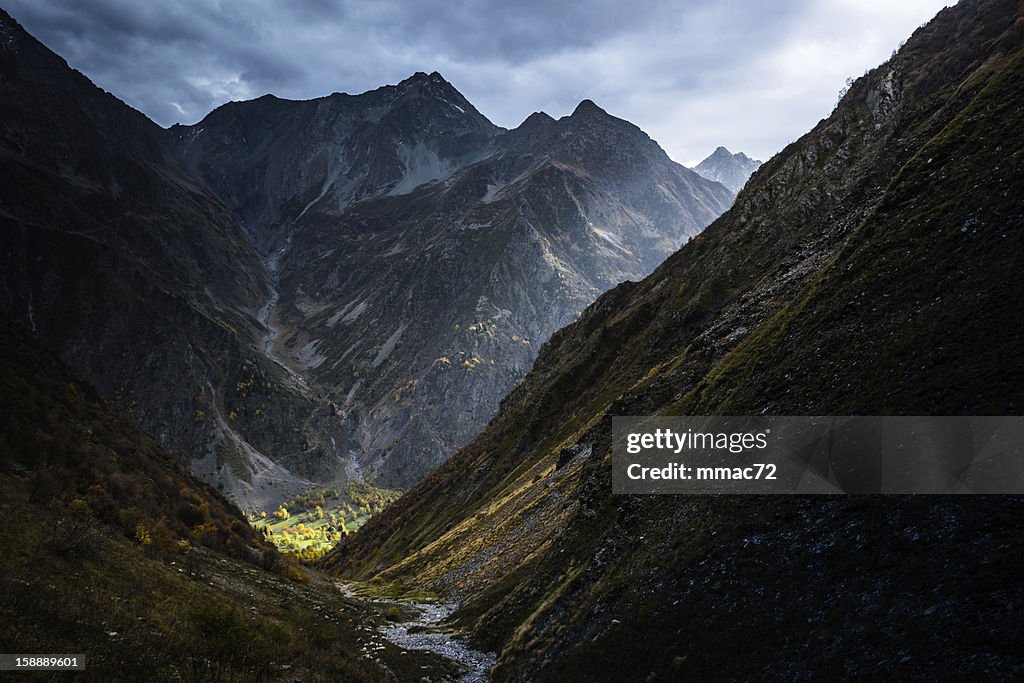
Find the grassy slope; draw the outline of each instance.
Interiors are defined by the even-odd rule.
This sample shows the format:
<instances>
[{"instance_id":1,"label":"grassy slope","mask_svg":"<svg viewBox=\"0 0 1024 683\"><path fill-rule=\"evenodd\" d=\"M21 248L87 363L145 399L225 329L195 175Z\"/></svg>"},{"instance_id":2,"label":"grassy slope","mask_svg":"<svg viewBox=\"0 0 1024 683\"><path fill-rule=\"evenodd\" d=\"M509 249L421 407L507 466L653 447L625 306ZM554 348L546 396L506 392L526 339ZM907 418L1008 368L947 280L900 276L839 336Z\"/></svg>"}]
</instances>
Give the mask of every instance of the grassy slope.
<instances>
[{"instance_id":1,"label":"grassy slope","mask_svg":"<svg viewBox=\"0 0 1024 683\"><path fill-rule=\"evenodd\" d=\"M550 678L583 674L601 679L638 660L656 676L737 677L965 676L997 671L1007 674L1024 666L1015 644L1024 633L1014 607L1022 597L1011 558L1021 551L1019 498L879 498L801 499L719 498L618 501L600 495L609 478L607 460L596 467L584 500L594 507L563 538L560 560L543 563L534 577L561 577L566 562L586 563L600 549L607 567L585 573L530 616L531 624L504 654L504 677L532 667ZM897 174L877 208L803 293L725 356L697 386L664 410L683 414L802 413L1015 414L1021 411L1022 372L1006 359L1021 345L1020 313L1015 304L1024 290L1021 278L1024 216L1014 188L1024 167L1024 133L1020 125L1024 58L1017 56Z\"/></svg>"},{"instance_id":2,"label":"grassy slope","mask_svg":"<svg viewBox=\"0 0 1024 683\"><path fill-rule=\"evenodd\" d=\"M217 679L280 680L299 674L306 680L387 680L383 667L362 656L355 624L373 625L378 617L340 594L332 585L310 577L278 556L219 494L187 474L125 414L101 401L90 387L67 373L61 363L4 320L0 320L0 516L5 521L0 536L0 650L26 653L73 652L87 655L87 680ZM398 675L447 672L447 665L432 656L406 655L391 647L375 654Z\"/></svg>"},{"instance_id":3,"label":"grassy slope","mask_svg":"<svg viewBox=\"0 0 1024 683\"><path fill-rule=\"evenodd\" d=\"M1019 54L999 72L956 118L917 152L894 178L882 201L834 259L798 297L742 343L669 411L690 414L791 410L848 414L868 408L876 413L934 414L949 410L979 414L1017 414L1024 410L1024 370L1006 356L1007 350L1021 348L1024 338L1018 298L1024 289L1024 213L1020 195L1024 166L1024 55Z\"/></svg>"},{"instance_id":4,"label":"grassy slope","mask_svg":"<svg viewBox=\"0 0 1024 683\"><path fill-rule=\"evenodd\" d=\"M864 103L869 86L880 79L884 66L853 86L843 106L806 136L765 164L729 212L641 283L620 285L589 308L579 322L557 333L542 351L531 375L503 401L502 413L475 442L437 471L388 514L371 523L357 545L336 560L370 572L398 561L411 550L424 547L483 504L497 499L524 476L554 465L561 446L570 444L620 397L651 413L682 397L679 387L693 387L736 343L730 333L740 327L753 328L797 296L881 197L885 186L922 143L937 134L982 84L962 85L960 71L979 69L978 44L990 40L992 29L955 32L947 23L919 31L899 55L900 69L921 71L905 87L910 96L922 100L902 116L899 127L868 138L874 126ZM936 85L928 66L943 57L952 62L944 81Z\"/></svg>"},{"instance_id":5,"label":"grassy slope","mask_svg":"<svg viewBox=\"0 0 1024 683\"><path fill-rule=\"evenodd\" d=\"M1021 378L1006 362L1020 347L1019 316L1011 306L1020 296L1020 161L1019 22L1013 23L1016 2L978 2L950 9L915 35L892 61L857 82L835 114L759 170L730 212L643 282L621 286L594 304L580 321L553 337L525 382L505 401L502 413L480 438L329 558L326 565L355 575L414 581L469 599L461 617L488 646L504 647L497 677L581 674L605 678L641 662L655 675L768 675L758 667L774 665L777 675L878 674L910 653L919 671L945 672L939 659L945 647L962 673L1012 665L1014 636L1006 554L1015 546L1018 501L611 499L607 459L608 437L601 415L685 411L1019 413ZM901 88L894 115L875 116L870 106L891 68ZM845 636L873 629L884 635L867 644ZM521 511L543 499L548 514L533 517ZM931 626L913 620L927 609ZM520 552L501 551L510 539ZM975 638L992 645L983 653Z\"/></svg>"}]
</instances>

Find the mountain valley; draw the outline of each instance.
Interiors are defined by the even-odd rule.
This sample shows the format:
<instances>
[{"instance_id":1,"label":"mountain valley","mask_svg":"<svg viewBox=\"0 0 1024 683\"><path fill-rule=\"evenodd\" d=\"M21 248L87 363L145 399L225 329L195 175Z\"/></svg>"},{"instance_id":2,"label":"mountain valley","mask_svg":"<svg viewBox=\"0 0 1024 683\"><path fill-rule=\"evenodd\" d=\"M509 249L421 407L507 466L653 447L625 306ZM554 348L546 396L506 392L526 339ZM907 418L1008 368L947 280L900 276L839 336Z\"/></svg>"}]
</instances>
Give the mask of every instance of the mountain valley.
<instances>
[{"instance_id":1,"label":"mountain valley","mask_svg":"<svg viewBox=\"0 0 1024 683\"><path fill-rule=\"evenodd\" d=\"M674 162L644 131L584 98L566 117L535 113L511 130L494 125L439 73L424 73L363 93L291 101L270 95L220 106L193 125L160 126L92 83L0 10L0 508L4 515L0 640L3 652L84 652L83 680L344 681L1012 680L1023 676L1020 563L1024 499L1014 495L616 495L612 491L613 416L1021 415L1024 408L1020 299L1024 293L1024 14L1020 0L962 0L917 29L887 61L852 82L828 117L764 163L721 147L692 171Z\"/></svg>"},{"instance_id":2,"label":"mountain valley","mask_svg":"<svg viewBox=\"0 0 1024 683\"><path fill-rule=\"evenodd\" d=\"M1020 552L1019 497L611 496L611 415L1017 415L1024 377L1005 363L1021 347L1020 299L1024 227L1019 187L1024 171L1023 118L1024 24L1016 1L961 2L918 30L890 60L856 81L831 115L756 171L729 211L642 281L615 287L545 345L531 373L503 402L498 417L467 447L324 559L323 566L344 576L422 586L463 604L453 618L480 647L499 650L495 680L727 679L732 680L925 676L969 678L985 671L1019 671L1020 590L1007 563ZM731 657L735 643L744 643L744 657ZM983 656L964 632L983 640Z\"/></svg>"}]
</instances>

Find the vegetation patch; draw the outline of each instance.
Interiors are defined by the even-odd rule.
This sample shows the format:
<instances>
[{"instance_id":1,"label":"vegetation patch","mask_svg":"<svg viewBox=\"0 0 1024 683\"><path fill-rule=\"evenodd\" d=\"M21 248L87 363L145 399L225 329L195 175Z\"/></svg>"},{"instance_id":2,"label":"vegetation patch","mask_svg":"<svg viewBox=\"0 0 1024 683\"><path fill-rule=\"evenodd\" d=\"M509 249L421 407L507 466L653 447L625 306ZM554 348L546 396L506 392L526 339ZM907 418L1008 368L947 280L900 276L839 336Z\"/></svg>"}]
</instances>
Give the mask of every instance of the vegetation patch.
<instances>
[{"instance_id":1,"label":"vegetation patch","mask_svg":"<svg viewBox=\"0 0 1024 683\"><path fill-rule=\"evenodd\" d=\"M340 487L326 487L304 492L274 510L249 514L250 522L265 535L282 552L290 554L303 561L314 561L322 557L345 536L351 534L400 495L399 491L374 487L362 482L352 482Z\"/></svg>"}]
</instances>

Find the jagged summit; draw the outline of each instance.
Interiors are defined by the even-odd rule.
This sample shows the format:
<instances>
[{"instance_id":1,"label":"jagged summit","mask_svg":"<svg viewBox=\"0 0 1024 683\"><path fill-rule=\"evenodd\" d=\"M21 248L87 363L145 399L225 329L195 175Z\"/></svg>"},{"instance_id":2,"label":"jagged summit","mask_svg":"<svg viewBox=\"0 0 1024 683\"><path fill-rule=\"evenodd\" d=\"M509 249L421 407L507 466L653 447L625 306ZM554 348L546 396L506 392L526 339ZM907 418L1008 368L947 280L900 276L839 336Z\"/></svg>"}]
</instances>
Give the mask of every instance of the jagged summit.
<instances>
[{"instance_id":1,"label":"jagged summit","mask_svg":"<svg viewBox=\"0 0 1024 683\"><path fill-rule=\"evenodd\" d=\"M421 71L417 71L407 78L400 82L402 83L415 82L422 82L427 81L448 83L441 73L436 70L428 73Z\"/></svg>"},{"instance_id":2,"label":"jagged summit","mask_svg":"<svg viewBox=\"0 0 1024 683\"><path fill-rule=\"evenodd\" d=\"M429 73L419 71L395 84L384 85L356 94L340 91L336 91L324 96L300 100L284 98L271 93L245 100L233 100L213 108L197 125L206 125L210 120L228 113L247 112L241 115L249 118L252 112L263 106L262 112L267 113L267 106L279 105L292 108L296 111L316 106L339 107L343 110L388 108L412 100L430 101L440 105L454 105L453 112L484 121L487 126L499 130L469 102L461 92L437 71Z\"/></svg>"},{"instance_id":3,"label":"jagged summit","mask_svg":"<svg viewBox=\"0 0 1024 683\"><path fill-rule=\"evenodd\" d=\"M397 88L407 90L411 88L424 88L436 93L445 92L453 92L462 97L461 93L437 71L432 72L429 74L419 71L398 83ZM383 86L386 88L390 86Z\"/></svg>"},{"instance_id":4,"label":"jagged summit","mask_svg":"<svg viewBox=\"0 0 1024 683\"><path fill-rule=\"evenodd\" d=\"M734 158L738 160L752 161L759 164L764 162L753 159L744 153L740 152L734 154L727 148L723 146L718 146L711 155L709 155L708 159L730 159Z\"/></svg>"},{"instance_id":5,"label":"jagged summit","mask_svg":"<svg viewBox=\"0 0 1024 683\"><path fill-rule=\"evenodd\" d=\"M753 173L761 166L761 161L752 159L742 152L734 154L723 146L718 146L713 153L692 169L705 178L721 183L734 192L739 192Z\"/></svg>"},{"instance_id":6,"label":"jagged summit","mask_svg":"<svg viewBox=\"0 0 1024 683\"><path fill-rule=\"evenodd\" d=\"M571 116L577 116L591 114L600 114L607 115L607 112L590 99L583 99L576 107Z\"/></svg>"},{"instance_id":7,"label":"jagged summit","mask_svg":"<svg viewBox=\"0 0 1024 683\"><path fill-rule=\"evenodd\" d=\"M541 111L537 111L529 115L521 125L532 124L546 124L555 122L555 119L545 112Z\"/></svg>"}]
</instances>

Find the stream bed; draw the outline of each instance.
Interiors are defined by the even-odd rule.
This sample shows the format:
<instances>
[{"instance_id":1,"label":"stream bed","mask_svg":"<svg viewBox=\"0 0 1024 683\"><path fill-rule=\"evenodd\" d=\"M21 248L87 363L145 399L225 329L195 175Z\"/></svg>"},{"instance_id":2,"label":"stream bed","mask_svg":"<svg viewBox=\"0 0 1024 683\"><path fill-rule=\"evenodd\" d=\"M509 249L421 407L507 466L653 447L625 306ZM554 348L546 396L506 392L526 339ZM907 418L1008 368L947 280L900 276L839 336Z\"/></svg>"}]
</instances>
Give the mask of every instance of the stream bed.
<instances>
[{"instance_id":1,"label":"stream bed","mask_svg":"<svg viewBox=\"0 0 1024 683\"><path fill-rule=\"evenodd\" d=\"M487 672L495 664L496 658L494 654L482 652L472 649L460 638L440 628L439 624L456 609L454 605L423 603L402 603L420 612L418 616L412 621L381 626L378 630L389 642L410 649L427 650L457 662L465 667L459 679L460 683L486 683L489 679Z\"/></svg>"},{"instance_id":2,"label":"stream bed","mask_svg":"<svg viewBox=\"0 0 1024 683\"><path fill-rule=\"evenodd\" d=\"M471 648L464 639L444 627L442 623L456 608L455 604L433 603L416 603L377 598L369 598L355 594L348 586L340 585L341 590L350 597L378 607L382 610L388 606L395 605L416 611L416 616L409 621L389 623L376 627L377 634L389 642L405 649L429 651L458 663L462 669L455 680L461 683L485 683L489 681L488 671L495 665L496 657L494 653L482 652Z\"/></svg>"}]
</instances>

